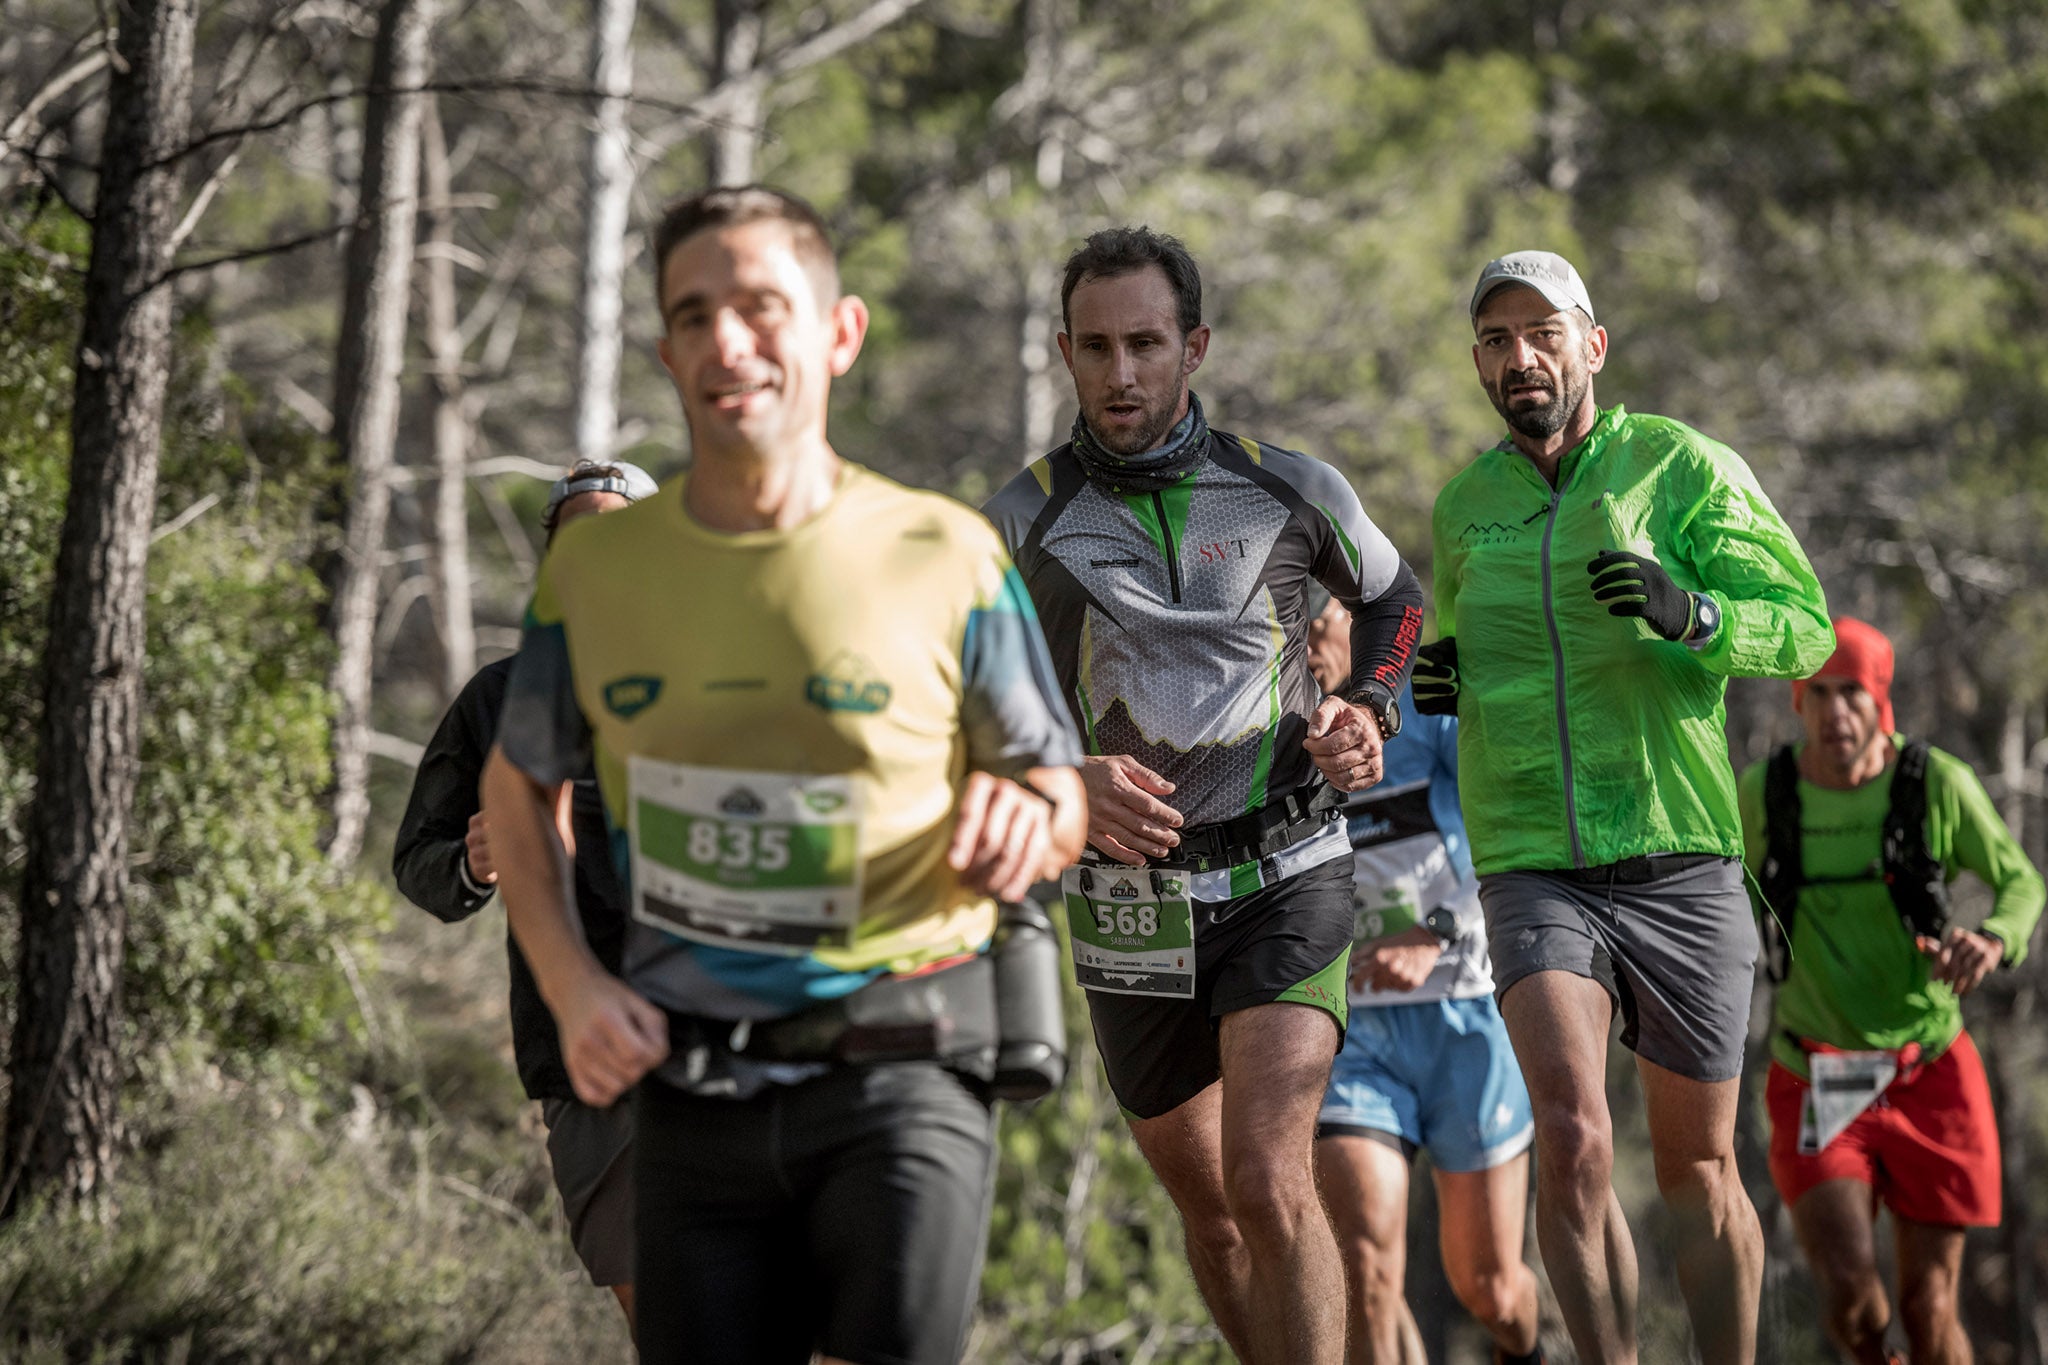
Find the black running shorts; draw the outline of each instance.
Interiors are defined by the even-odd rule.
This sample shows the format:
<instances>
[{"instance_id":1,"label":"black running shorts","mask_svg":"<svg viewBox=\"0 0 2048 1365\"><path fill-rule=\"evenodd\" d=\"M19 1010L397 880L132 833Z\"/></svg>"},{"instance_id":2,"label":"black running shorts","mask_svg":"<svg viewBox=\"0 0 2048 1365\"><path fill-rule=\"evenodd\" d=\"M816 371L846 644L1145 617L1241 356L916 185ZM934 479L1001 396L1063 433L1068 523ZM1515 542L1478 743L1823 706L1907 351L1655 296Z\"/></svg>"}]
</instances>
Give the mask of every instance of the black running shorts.
<instances>
[{"instance_id":1,"label":"black running shorts","mask_svg":"<svg viewBox=\"0 0 2048 1365\"><path fill-rule=\"evenodd\" d=\"M650 1078L640 1086L635 1137L637 1204L636 1317L641 1361L648 1365L807 1365L815 1351L862 1365L955 1365L964 1347L982 1262L995 1166L991 1110L954 1075L933 1063L836 1068L801 1085L770 1085L748 1100L694 1096Z\"/></svg>"},{"instance_id":2,"label":"black running shorts","mask_svg":"<svg viewBox=\"0 0 2048 1365\"><path fill-rule=\"evenodd\" d=\"M1086 991L1095 1037L1114 1093L1125 1112L1142 1119L1158 1117L1187 1102L1220 1078L1219 1024L1224 1014L1284 1000L1323 1009L1337 1022L1336 1051L1348 1016L1346 975L1354 925L1352 860L1347 856L1309 868L1274 885L1227 901L1195 902L1196 978L1194 999L1169 999Z\"/></svg>"},{"instance_id":3,"label":"black running shorts","mask_svg":"<svg viewBox=\"0 0 2048 1365\"><path fill-rule=\"evenodd\" d=\"M546 1146L573 1244L595 1285L606 1287L632 1283L634 1197L630 1145L634 1124L630 1103L623 1100L607 1109L594 1109L575 1100L554 1098L543 1102L543 1119L548 1131Z\"/></svg>"}]
</instances>

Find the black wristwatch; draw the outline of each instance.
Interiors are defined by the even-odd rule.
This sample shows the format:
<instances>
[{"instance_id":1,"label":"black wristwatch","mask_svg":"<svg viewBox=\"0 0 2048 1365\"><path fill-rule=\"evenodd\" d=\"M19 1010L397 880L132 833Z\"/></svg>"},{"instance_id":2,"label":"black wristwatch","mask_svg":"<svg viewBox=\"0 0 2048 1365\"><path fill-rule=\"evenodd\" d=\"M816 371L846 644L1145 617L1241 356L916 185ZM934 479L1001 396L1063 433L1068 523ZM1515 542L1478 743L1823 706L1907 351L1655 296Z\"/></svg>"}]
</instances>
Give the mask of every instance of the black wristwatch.
<instances>
[{"instance_id":1,"label":"black wristwatch","mask_svg":"<svg viewBox=\"0 0 2048 1365\"><path fill-rule=\"evenodd\" d=\"M1447 947L1457 942L1461 934L1458 918L1448 907L1438 906L1427 913L1423 919L1423 925Z\"/></svg>"},{"instance_id":2,"label":"black wristwatch","mask_svg":"<svg viewBox=\"0 0 2048 1365\"><path fill-rule=\"evenodd\" d=\"M1395 695L1381 684L1369 682L1353 690L1343 698L1348 704L1370 712L1378 724L1383 739L1397 735L1401 728L1401 712Z\"/></svg>"},{"instance_id":3,"label":"black wristwatch","mask_svg":"<svg viewBox=\"0 0 2048 1365\"><path fill-rule=\"evenodd\" d=\"M1705 593L1694 593L1695 619L1693 628L1683 641L1688 647L1696 650L1704 648L1717 634L1722 622L1722 611L1715 599Z\"/></svg>"}]
</instances>

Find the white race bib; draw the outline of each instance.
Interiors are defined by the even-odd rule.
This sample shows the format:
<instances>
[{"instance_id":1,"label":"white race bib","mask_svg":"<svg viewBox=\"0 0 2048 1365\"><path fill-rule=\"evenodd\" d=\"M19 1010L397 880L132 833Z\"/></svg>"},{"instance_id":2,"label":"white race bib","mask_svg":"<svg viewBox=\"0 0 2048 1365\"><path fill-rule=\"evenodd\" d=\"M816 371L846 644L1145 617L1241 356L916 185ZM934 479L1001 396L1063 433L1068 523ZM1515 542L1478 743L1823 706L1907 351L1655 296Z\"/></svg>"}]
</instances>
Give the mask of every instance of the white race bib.
<instances>
[{"instance_id":1,"label":"white race bib","mask_svg":"<svg viewBox=\"0 0 2048 1365\"><path fill-rule=\"evenodd\" d=\"M1107 993L1193 999L1195 982L1194 926L1191 893L1193 873L1190 869L1075 866L1061 877L1077 981L1085 989Z\"/></svg>"},{"instance_id":2,"label":"white race bib","mask_svg":"<svg viewBox=\"0 0 2048 1365\"><path fill-rule=\"evenodd\" d=\"M861 906L860 789L851 777L752 772L674 764L639 756L628 756L629 816L634 918L690 940L756 952L801 956L815 949L850 947Z\"/></svg>"},{"instance_id":3,"label":"white race bib","mask_svg":"<svg viewBox=\"0 0 2048 1365\"><path fill-rule=\"evenodd\" d=\"M1896 1055L1883 1051L1810 1052L1809 1056L1810 1083L1802 1110L1798 1149L1801 1155L1817 1155L1880 1097L1899 1072Z\"/></svg>"}]
</instances>

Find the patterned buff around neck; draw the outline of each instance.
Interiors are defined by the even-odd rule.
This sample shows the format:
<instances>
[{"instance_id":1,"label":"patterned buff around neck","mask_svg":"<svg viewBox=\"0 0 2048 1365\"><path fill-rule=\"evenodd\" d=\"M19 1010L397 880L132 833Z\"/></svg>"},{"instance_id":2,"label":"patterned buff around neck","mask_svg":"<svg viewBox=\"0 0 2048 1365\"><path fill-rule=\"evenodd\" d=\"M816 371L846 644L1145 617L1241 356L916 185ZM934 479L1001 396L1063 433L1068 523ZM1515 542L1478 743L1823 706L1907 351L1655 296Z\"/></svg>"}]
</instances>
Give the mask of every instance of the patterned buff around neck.
<instances>
[{"instance_id":1,"label":"patterned buff around neck","mask_svg":"<svg viewBox=\"0 0 2048 1365\"><path fill-rule=\"evenodd\" d=\"M1089 429L1083 416L1077 415L1071 433L1072 449L1088 479L1113 493L1141 493L1159 491L1179 481L1199 462L1205 451L1209 434L1199 397L1190 391L1188 412L1159 447L1125 457L1103 449Z\"/></svg>"}]
</instances>

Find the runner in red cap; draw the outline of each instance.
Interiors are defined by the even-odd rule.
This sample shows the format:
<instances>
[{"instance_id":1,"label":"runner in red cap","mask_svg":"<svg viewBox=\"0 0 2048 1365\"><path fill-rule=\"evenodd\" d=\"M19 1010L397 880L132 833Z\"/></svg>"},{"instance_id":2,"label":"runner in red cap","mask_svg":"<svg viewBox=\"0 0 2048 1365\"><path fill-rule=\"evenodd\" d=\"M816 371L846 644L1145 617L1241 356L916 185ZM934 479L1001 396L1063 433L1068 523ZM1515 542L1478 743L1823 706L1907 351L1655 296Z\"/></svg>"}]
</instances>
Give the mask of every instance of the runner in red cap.
<instances>
[{"instance_id":1,"label":"runner in red cap","mask_svg":"<svg viewBox=\"0 0 2048 1365\"><path fill-rule=\"evenodd\" d=\"M1876 1263L1872 1225L1878 1203L1891 1210L1898 1263L1899 1319L1914 1365L1953 1365L1973 1359L1957 1317L1957 1293L1965 1228L1999 1223L2001 1170L1997 1132L1984 1068L1962 1024L1959 1000L1997 966L2020 962L2044 904L2044 886L1966 763L1895 731L1891 701L1893 646L1876 628L1846 617L1834 622L1838 648L1817 675L1793 687L1806 738L1745 771L1739 785L1747 859L1764 892L1768 967L1776 988L1767 1099L1772 1129L1770 1169L1822 1291L1828 1332L1850 1359L1884 1365L1893 1310ZM1977 929L1949 923L1947 884L1966 868L1995 890L1994 909Z\"/></svg>"}]
</instances>

